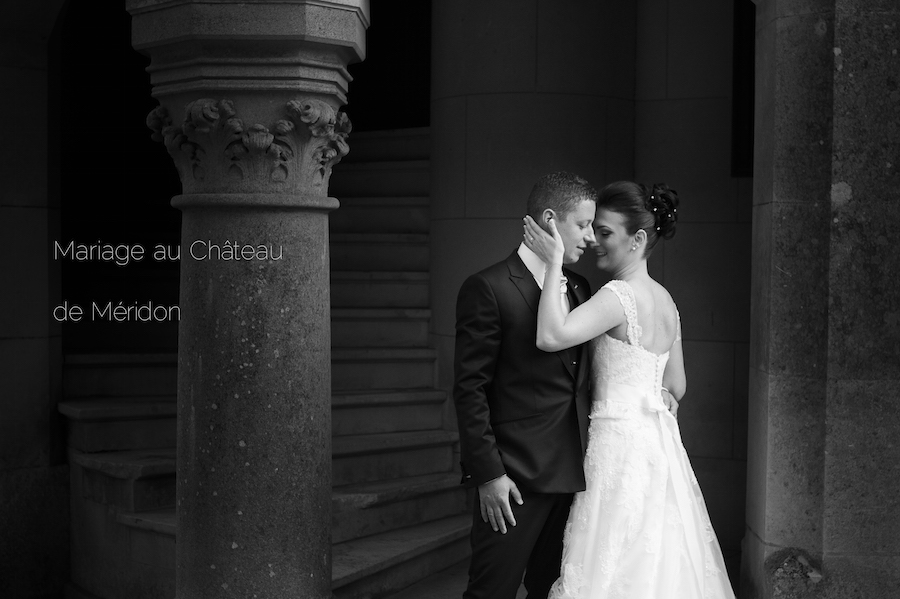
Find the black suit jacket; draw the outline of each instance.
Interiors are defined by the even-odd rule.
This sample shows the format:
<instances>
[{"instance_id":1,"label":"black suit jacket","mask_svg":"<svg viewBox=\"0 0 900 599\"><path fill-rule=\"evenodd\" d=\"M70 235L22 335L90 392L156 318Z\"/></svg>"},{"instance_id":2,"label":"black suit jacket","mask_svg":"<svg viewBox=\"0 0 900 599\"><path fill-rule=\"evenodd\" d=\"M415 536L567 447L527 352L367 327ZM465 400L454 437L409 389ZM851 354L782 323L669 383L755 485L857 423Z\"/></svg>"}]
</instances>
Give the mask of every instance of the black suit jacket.
<instances>
[{"instance_id":1,"label":"black suit jacket","mask_svg":"<svg viewBox=\"0 0 900 599\"><path fill-rule=\"evenodd\" d=\"M536 329L540 290L532 275L514 251L507 259L469 277L463 284L458 295L453 395L459 423L463 482L472 485L482 484L506 473L523 490L546 493L566 493L584 490L583 458L586 447L590 404L587 344L555 353L544 352L536 347ZM570 304L573 308L590 297L589 283L577 273L567 270Z\"/></svg>"}]
</instances>

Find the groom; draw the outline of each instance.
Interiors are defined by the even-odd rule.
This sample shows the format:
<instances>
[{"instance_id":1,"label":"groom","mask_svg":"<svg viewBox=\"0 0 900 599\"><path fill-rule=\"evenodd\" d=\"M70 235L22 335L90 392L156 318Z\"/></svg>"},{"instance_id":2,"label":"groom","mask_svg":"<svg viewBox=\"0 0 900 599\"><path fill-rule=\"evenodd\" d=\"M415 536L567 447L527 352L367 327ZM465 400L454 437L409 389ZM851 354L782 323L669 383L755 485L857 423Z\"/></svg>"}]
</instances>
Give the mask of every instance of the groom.
<instances>
[{"instance_id":1,"label":"groom","mask_svg":"<svg viewBox=\"0 0 900 599\"><path fill-rule=\"evenodd\" d=\"M550 354L536 348L536 321L545 268L542 260L522 244L508 258L466 279L457 298L454 397L459 425L463 482L478 489L471 535L472 555L465 599L514 599L523 577L529 599L544 599L559 574L563 532L574 492L584 490L583 457L587 442L589 403L587 351L585 345ZM547 174L535 184L528 199L527 212L545 228L553 218L565 245L564 263L574 263L594 242L592 225L595 213L596 192L585 180L566 172ZM591 297L586 279L564 268L569 285L560 290L560 299L569 310Z\"/></svg>"}]
</instances>

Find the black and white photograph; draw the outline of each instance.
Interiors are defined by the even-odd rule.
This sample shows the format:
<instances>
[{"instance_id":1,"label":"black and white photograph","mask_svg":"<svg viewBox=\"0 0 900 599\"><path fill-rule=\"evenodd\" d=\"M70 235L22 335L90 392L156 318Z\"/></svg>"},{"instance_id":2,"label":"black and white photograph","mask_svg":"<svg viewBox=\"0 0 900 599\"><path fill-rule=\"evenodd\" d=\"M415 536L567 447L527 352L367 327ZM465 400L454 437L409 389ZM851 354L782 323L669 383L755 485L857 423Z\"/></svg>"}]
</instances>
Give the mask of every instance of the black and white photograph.
<instances>
[{"instance_id":1,"label":"black and white photograph","mask_svg":"<svg viewBox=\"0 0 900 599\"><path fill-rule=\"evenodd\" d=\"M893 0L6 0L0 6L0 103L5 131L0 172L0 599L896 599L900 594L900 213L900 4Z\"/></svg>"}]
</instances>

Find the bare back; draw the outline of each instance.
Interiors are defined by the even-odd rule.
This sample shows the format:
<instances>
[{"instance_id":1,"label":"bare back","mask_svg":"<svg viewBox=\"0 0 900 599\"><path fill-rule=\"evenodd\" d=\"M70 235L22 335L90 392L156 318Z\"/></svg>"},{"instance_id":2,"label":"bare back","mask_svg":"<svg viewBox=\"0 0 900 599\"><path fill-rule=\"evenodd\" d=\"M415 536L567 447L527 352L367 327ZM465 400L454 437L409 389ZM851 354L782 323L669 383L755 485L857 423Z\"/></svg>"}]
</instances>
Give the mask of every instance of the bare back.
<instances>
[{"instance_id":1,"label":"bare back","mask_svg":"<svg viewBox=\"0 0 900 599\"><path fill-rule=\"evenodd\" d=\"M678 336L678 321L677 310L673 300L667 290L661 285L648 277L628 282L634 293L637 315L637 321L641 327L640 343L643 348L655 354L660 355L670 350L673 346ZM622 323L612 329L607 333L612 337L627 343L626 324Z\"/></svg>"}]
</instances>

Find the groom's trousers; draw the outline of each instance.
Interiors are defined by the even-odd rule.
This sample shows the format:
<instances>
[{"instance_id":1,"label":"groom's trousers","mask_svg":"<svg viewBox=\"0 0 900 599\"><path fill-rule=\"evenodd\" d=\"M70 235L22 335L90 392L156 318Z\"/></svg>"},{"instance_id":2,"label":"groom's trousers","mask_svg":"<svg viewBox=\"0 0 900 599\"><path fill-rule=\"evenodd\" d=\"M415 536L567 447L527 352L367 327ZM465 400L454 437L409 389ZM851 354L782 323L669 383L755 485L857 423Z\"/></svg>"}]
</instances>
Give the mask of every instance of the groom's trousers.
<instances>
[{"instance_id":1,"label":"groom's trousers","mask_svg":"<svg viewBox=\"0 0 900 599\"><path fill-rule=\"evenodd\" d=\"M469 571L468 587L462 599L514 599L523 579L528 592L527 599L545 599L554 581L559 577L562 549L562 537L574 494L523 493L523 505L518 505L511 499L511 506L517 523L515 527L507 523L507 534L496 532L481 517L478 496L474 502L473 528L471 532L472 556Z\"/></svg>"}]
</instances>

